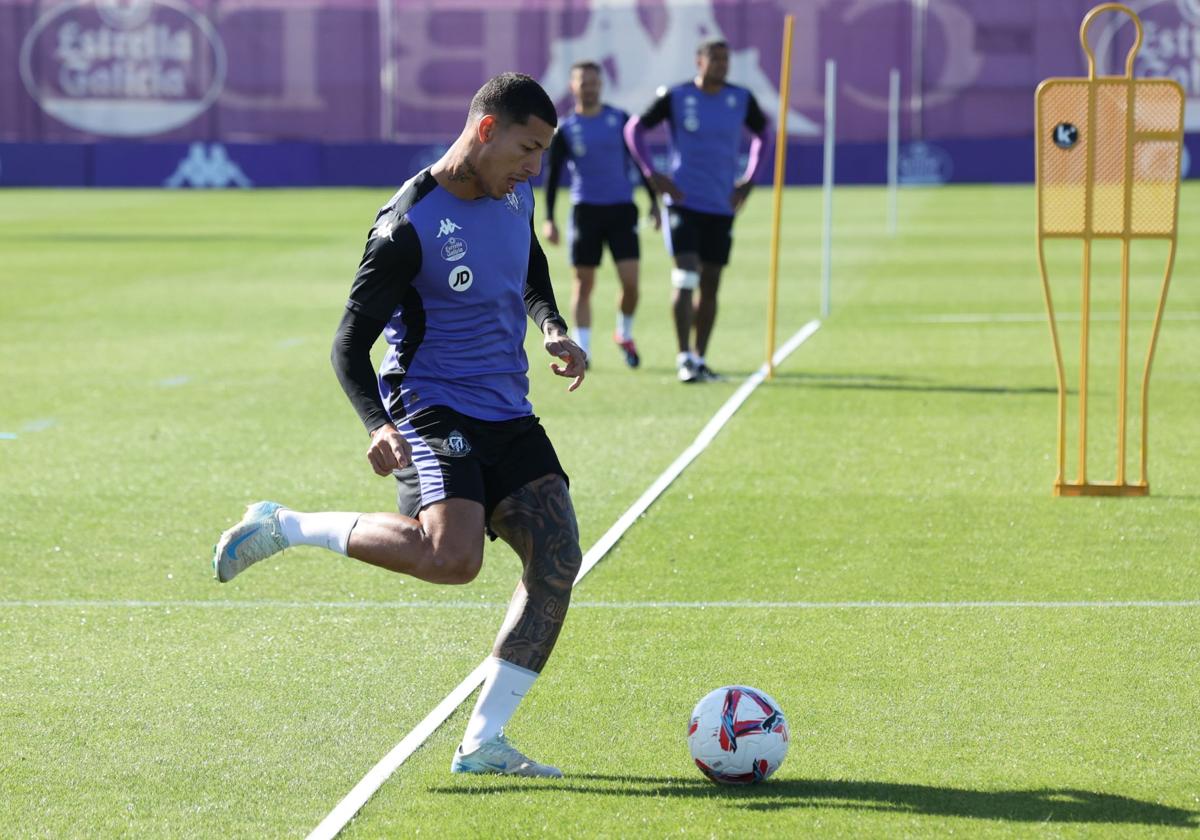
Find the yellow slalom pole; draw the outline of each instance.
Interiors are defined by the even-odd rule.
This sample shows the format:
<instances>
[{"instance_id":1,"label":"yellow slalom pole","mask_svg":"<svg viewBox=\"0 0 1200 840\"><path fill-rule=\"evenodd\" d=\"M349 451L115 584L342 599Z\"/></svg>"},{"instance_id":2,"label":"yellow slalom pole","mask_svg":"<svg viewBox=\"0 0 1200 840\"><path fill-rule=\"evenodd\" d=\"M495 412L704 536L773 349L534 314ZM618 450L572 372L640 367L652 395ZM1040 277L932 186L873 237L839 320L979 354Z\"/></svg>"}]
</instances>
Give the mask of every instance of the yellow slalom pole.
<instances>
[{"instance_id":1,"label":"yellow slalom pole","mask_svg":"<svg viewBox=\"0 0 1200 840\"><path fill-rule=\"evenodd\" d=\"M778 271L782 204L787 147L787 118L789 98L791 57L794 17L790 14L785 17L780 82L779 116L777 126L773 199L773 210L769 278L766 371L767 379L773 378L774 356L776 339Z\"/></svg>"}]
</instances>

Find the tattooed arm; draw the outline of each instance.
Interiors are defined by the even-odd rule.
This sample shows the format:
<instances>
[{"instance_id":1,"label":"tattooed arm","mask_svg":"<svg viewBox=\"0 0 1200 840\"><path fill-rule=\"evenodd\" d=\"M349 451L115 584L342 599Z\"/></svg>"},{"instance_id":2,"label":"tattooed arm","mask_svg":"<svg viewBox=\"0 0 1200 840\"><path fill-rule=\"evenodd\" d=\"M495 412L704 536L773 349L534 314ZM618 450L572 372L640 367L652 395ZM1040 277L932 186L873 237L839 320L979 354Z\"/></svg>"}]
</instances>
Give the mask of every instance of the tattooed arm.
<instances>
[{"instance_id":1,"label":"tattooed arm","mask_svg":"<svg viewBox=\"0 0 1200 840\"><path fill-rule=\"evenodd\" d=\"M531 671L540 672L546 664L563 624L569 604L572 586L582 562L576 519L566 484L561 476L552 474L531 482L510 495L497 506L491 517L491 527L521 558L524 570L493 648L493 655Z\"/></svg>"}]
</instances>

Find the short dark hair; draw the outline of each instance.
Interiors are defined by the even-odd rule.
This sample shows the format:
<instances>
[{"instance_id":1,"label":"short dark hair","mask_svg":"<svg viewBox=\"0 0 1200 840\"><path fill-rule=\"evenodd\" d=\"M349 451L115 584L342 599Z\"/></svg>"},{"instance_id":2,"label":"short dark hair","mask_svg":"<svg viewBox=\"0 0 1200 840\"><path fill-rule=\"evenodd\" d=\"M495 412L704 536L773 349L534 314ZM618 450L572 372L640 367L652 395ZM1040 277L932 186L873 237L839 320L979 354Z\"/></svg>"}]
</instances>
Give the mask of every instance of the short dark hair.
<instances>
[{"instance_id":1,"label":"short dark hair","mask_svg":"<svg viewBox=\"0 0 1200 840\"><path fill-rule=\"evenodd\" d=\"M601 74L602 68L596 61L590 60L581 60L573 63L570 69L571 71L580 70L582 71L591 70Z\"/></svg>"},{"instance_id":2,"label":"short dark hair","mask_svg":"<svg viewBox=\"0 0 1200 840\"><path fill-rule=\"evenodd\" d=\"M701 43L696 50L697 57L704 55L711 55L712 51L719 48L729 49L728 43L722 39L714 39Z\"/></svg>"},{"instance_id":3,"label":"short dark hair","mask_svg":"<svg viewBox=\"0 0 1200 840\"><path fill-rule=\"evenodd\" d=\"M552 127L557 127L557 115L553 102L537 81L528 75L507 72L496 76L486 82L475 94L469 107L469 116L474 118L489 114L493 114L505 122L513 122L524 125L531 115L537 117Z\"/></svg>"}]
</instances>

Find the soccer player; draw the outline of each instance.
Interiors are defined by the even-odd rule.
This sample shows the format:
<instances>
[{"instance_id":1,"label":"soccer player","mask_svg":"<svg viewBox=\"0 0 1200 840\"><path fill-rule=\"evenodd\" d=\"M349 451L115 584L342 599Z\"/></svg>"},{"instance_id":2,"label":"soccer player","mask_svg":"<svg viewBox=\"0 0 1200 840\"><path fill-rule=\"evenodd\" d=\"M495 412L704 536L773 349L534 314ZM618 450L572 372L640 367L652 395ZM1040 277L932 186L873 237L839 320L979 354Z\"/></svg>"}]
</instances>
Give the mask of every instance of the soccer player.
<instances>
[{"instance_id":1,"label":"soccer player","mask_svg":"<svg viewBox=\"0 0 1200 840\"><path fill-rule=\"evenodd\" d=\"M302 513L269 501L251 505L243 519L222 535L212 558L217 579L224 582L265 558L294 545L319 546L383 568L435 583L468 584L482 564L485 531L509 544L521 558L523 573L488 661L487 677L451 766L452 772L559 777L560 770L531 760L511 746L501 731L546 663L559 635L582 558L567 477L528 400L528 362L523 347L527 315L541 328L553 373L571 379L570 392L584 381L585 357L558 314L544 254L533 232L533 192L527 181L538 174L557 121L553 102L533 78L507 72L488 81L473 97L463 132L440 160L410 178L377 214L333 344L332 360L338 379L370 435L367 457L376 474L396 478L399 513ZM377 378L368 353L381 333L389 346Z\"/></svg>"},{"instance_id":2,"label":"soccer player","mask_svg":"<svg viewBox=\"0 0 1200 840\"><path fill-rule=\"evenodd\" d=\"M638 300L639 249L637 208L632 199L632 187L628 177L630 157L622 135L628 114L601 102L601 67L593 61L579 61L571 67L570 87L575 101L573 112L562 121L550 146L546 191L546 217L542 234L549 243L558 244L559 233L553 217L561 167L565 161L570 169L572 212L567 234L574 275L572 306L576 339L585 352L590 354L591 308L590 299L604 244L609 244L621 285L614 340L630 367L637 367L640 362L632 332L634 316ZM659 220L656 196L648 181L644 181L650 200L650 216L657 230Z\"/></svg>"},{"instance_id":3,"label":"soccer player","mask_svg":"<svg viewBox=\"0 0 1200 840\"><path fill-rule=\"evenodd\" d=\"M748 196L766 144L766 118L750 91L726 82L730 51L724 40L702 43L696 54L697 76L668 90L641 115L630 118L624 129L626 142L647 179L664 198L666 221L663 234L675 264L672 274L674 319L678 344L677 373L683 383L718 379L705 360L715 320L720 276L731 252L733 218ZM653 171L643 132L664 121L669 122L672 150L671 175ZM744 127L752 133L747 166L739 177L736 164Z\"/></svg>"}]
</instances>

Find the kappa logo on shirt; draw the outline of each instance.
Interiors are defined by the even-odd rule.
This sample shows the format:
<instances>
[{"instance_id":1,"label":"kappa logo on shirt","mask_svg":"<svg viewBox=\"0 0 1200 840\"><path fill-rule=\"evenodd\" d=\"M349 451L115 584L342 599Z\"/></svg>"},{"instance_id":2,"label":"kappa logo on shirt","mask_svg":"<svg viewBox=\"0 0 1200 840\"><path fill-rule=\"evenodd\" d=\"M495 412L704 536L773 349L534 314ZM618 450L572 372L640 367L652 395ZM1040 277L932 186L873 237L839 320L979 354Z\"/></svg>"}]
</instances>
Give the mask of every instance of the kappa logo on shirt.
<instances>
[{"instance_id":1,"label":"kappa logo on shirt","mask_svg":"<svg viewBox=\"0 0 1200 840\"><path fill-rule=\"evenodd\" d=\"M377 222L371 232L371 236L376 238L393 240L393 236L398 224L398 220L392 217L385 217Z\"/></svg>"},{"instance_id":2,"label":"kappa logo on shirt","mask_svg":"<svg viewBox=\"0 0 1200 840\"><path fill-rule=\"evenodd\" d=\"M462 229L461 226L452 221L450 218L445 218L440 221L440 227L436 238L440 238L451 234Z\"/></svg>"}]
</instances>

